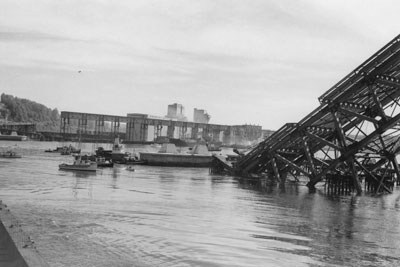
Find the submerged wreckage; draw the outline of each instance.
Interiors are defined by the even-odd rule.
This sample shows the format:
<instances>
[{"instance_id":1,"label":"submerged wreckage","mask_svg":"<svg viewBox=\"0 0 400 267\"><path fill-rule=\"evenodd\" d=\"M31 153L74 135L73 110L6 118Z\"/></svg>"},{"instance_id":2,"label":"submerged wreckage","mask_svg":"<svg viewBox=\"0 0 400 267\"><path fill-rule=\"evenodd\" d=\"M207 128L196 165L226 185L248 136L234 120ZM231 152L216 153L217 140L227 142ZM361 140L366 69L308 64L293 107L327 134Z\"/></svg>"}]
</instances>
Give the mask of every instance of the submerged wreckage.
<instances>
[{"instance_id":1,"label":"submerged wreckage","mask_svg":"<svg viewBox=\"0 0 400 267\"><path fill-rule=\"evenodd\" d=\"M400 182L400 175L396 156L400 150L399 144L400 116L400 34L330 89L319 98L320 105L298 123L287 123L273 134L246 154L239 157L233 161L221 156L215 156L211 170L215 173L224 173L245 177L268 177L282 183L289 173L297 180L300 175L307 177L309 190L314 190L316 184L324 180L330 191L340 193L355 191L361 193L363 184L366 191L373 192L391 192L394 186Z\"/></svg>"}]
</instances>

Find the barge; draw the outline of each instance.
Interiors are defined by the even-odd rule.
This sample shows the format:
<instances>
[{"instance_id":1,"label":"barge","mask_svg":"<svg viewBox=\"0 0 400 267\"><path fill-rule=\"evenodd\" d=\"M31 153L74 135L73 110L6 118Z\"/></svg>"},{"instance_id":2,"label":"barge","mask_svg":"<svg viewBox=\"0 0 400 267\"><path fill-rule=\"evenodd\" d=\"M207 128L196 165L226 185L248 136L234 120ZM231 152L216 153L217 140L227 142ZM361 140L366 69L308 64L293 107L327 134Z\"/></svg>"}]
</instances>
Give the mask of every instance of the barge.
<instances>
[{"instance_id":1,"label":"barge","mask_svg":"<svg viewBox=\"0 0 400 267\"><path fill-rule=\"evenodd\" d=\"M17 132L13 131L10 135L4 135L0 133L0 140L11 141L25 141L27 140L27 136L23 135L18 135Z\"/></svg>"},{"instance_id":2,"label":"barge","mask_svg":"<svg viewBox=\"0 0 400 267\"><path fill-rule=\"evenodd\" d=\"M206 146L202 145L196 145L190 153L186 153L178 152L174 144L163 144L163 145L159 152L140 152L140 160L144 162L144 164L155 166L160 166L183 167L210 167L213 158L211 154L208 150Z\"/></svg>"}]
</instances>

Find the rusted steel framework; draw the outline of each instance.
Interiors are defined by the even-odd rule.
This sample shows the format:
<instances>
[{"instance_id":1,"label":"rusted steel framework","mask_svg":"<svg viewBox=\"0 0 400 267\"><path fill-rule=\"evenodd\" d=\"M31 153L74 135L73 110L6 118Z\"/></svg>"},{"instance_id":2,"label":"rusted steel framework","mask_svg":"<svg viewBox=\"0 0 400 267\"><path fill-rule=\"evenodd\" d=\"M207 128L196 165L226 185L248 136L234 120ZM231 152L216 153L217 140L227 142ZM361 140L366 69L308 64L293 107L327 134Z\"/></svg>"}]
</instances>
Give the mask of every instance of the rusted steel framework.
<instances>
[{"instance_id":1,"label":"rusted steel framework","mask_svg":"<svg viewBox=\"0 0 400 267\"><path fill-rule=\"evenodd\" d=\"M296 178L299 173L309 178L308 186L313 189L316 184L326 178L352 177L353 187L358 193L362 191L361 183L364 179L375 184L374 191L391 191L391 186L400 175L395 155L399 152L400 123L400 34L325 93L319 99L320 105L298 123L290 123L286 124L243 157L238 160L234 166L234 174L244 176L252 174L261 174L273 176L278 180L290 173Z\"/></svg>"}]
</instances>

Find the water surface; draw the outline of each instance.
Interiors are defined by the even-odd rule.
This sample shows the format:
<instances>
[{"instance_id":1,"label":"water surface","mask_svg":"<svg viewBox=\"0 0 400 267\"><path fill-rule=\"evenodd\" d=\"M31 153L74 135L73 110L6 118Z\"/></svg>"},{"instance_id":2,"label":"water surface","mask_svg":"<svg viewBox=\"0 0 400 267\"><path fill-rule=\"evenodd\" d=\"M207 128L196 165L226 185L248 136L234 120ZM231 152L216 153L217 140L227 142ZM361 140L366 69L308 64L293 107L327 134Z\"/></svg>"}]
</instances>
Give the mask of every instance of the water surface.
<instances>
[{"instance_id":1,"label":"water surface","mask_svg":"<svg viewBox=\"0 0 400 267\"><path fill-rule=\"evenodd\" d=\"M129 171L122 165L111 168L99 169L96 174L68 172L58 170L58 164L72 161L71 157L47 153L43 150L61 145L55 142L23 142L17 143L0 141L0 147L15 146L25 156L21 159L0 159L0 197L10 208L34 240L41 255L53 266L271 266L399 266L400 259L400 190L396 189L393 194L374 197L369 195L332 197L325 194L323 188L319 188L315 194L309 194L305 185L289 185L283 190L273 187L264 187L227 176L211 175L206 168L179 168L136 166L134 172ZM129 152L156 151L154 146L127 146ZM89 152L93 150L93 144L82 144L82 149Z\"/></svg>"}]
</instances>

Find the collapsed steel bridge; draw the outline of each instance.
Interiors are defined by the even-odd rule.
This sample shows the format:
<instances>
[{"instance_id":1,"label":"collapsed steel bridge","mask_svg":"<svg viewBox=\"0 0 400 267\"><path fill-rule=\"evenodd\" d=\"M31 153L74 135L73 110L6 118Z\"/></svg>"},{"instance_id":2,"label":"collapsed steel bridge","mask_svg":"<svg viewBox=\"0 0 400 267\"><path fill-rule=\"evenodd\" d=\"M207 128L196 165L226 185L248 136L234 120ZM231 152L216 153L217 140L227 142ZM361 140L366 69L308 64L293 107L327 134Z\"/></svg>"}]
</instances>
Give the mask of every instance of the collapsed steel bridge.
<instances>
[{"instance_id":1,"label":"collapsed steel bridge","mask_svg":"<svg viewBox=\"0 0 400 267\"><path fill-rule=\"evenodd\" d=\"M400 132L400 34L325 93L319 97L320 105L298 123L287 123L273 134L235 162L230 162L223 158L216 156L211 171L216 172L223 172L244 177L268 177L282 183L289 173L297 180L301 176L308 177L308 187L313 191L316 184L322 181L349 191L362 192L363 183L366 190L374 192L391 192L394 186L400 179L400 175L396 155L400 150L399 142Z\"/></svg>"}]
</instances>

